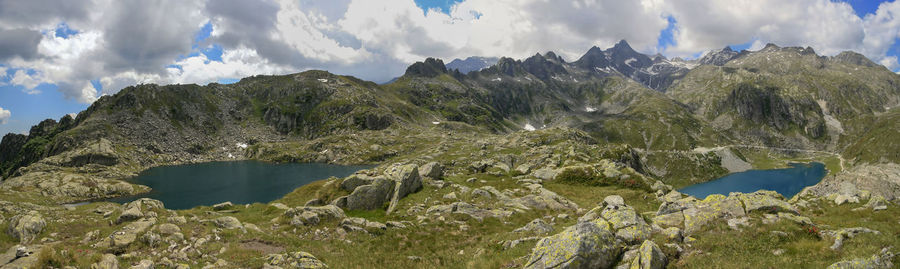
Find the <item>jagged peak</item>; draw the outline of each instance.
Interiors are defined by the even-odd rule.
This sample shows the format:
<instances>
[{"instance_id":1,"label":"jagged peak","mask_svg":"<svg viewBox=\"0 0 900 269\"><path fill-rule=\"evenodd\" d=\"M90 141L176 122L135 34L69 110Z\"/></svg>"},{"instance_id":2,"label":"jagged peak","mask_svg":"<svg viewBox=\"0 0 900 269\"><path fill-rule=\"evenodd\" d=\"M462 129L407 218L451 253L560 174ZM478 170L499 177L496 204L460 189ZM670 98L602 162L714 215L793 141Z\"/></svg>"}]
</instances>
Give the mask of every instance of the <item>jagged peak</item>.
<instances>
[{"instance_id":1,"label":"jagged peak","mask_svg":"<svg viewBox=\"0 0 900 269\"><path fill-rule=\"evenodd\" d=\"M616 47L624 47L631 48L630 44L624 39L623 39L619 41L613 46Z\"/></svg>"},{"instance_id":2,"label":"jagged peak","mask_svg":"<svg viewBox=\"0 0 900 269\"><path fill-rule=\"evenodd\" d=\"M781 48L773 43L767 43L763 49L760 51L772 51L780 49Z\"/></svg>"},{"instance_id":3,"label":"jagged peak","mask_svg":"<svg viewBox=\"0 0 900 269\"><path fill-rule=\"evenodd\" d=\"M417 62L409 66L405 72L405 76L417 76L434 77L443 74L447 73L446 67L441 59L438 59L429 57L423 62Z\"/></svg>"},{"instance_id":4,"label":"jagged peak","mask_svg":"<svg viewBox=\"0 0 900 269\"><path fill-rule=\"evenodd\" d=\"M872 61L867 57L859 53L852 51L844 51L835 56L831 57L832 60L836 61L850 64L866 66L871 67L878 65Z\"/></svg>"},{"instance_id":5,"label":"jagged peak","mask_svg":"<svg viewBox=\"0 0 900 269\"><path fill-rule=\"evenodd\" d=\"M721 50L721 51L726 52L734 52L734 51L730 46L726 46L722 49Z\"/></svg>"},{"instance_id":6,"label":"jagged peak","mask_svg":"<svg viewBox=\"0 0 900 269\"><path fill-rule=\"evenodd\" d=\"M616 43L612 49L612 50L626 52L637 52L623 39Z\"/></svg>"},{"instance_id":7,"label":"jagged peak","mask_svg":"<svg viewBox=\"0 0 900 269\"><path fill-rule=\"evenodd\" d=\"M561 63L565 63L565 60L560 56L556 54L552 51L549 51L544 54L544 56L545 58L560 62Z\"/></svg>"}]
</instances>

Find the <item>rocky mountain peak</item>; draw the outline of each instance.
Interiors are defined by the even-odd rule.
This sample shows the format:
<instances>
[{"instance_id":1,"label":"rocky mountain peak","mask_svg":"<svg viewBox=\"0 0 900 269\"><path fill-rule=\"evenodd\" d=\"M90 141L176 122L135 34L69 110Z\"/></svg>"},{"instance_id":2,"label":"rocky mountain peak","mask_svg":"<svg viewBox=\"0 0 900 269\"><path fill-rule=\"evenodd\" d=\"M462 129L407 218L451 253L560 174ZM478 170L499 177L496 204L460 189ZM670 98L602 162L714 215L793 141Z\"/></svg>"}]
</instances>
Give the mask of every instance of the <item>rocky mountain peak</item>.
<instances>
[{"instance_id":1,"label":"rocky mountain peak","mask_svg":"<svg viewBox=\"0 0 900 269\"><path fill-rule=\"evenodd\" d=\"M701 64L710 65L722 66L729 61L737 57L739 53L731 49L729 45L724 48L719 50L713 50L704 55L698 62Z\"/></svg>"},{"instance_id":2,"label":"rocky mountain peak","mask_svg":"<svg viewBox=\"0 0 900 269\"><path fill-rule=\"evenodd\" d=\"M435 77L439 75L447 73L447 69L442 60L440 59L432 58L428 57L424 62L417 62L408 67L405 73L406 76L416 76Z\"/></svg>"},{"instance_id":3,"label":"rocky mountain peak","mask_svg":"<svg viewBox=\"0 0 900 269\"><path fill-rule=\"evenodd\" d=\"M558 62L559 63L565 63L565 60L561 57L556 54L552 51L548 51L548 52L544 54L544 57L549 60Z\"/></svg>"},{"instance_id":4,"label":"rocky mountain peak","mask_svg":"<svg viewBox=\"0 0 900 269\"><path fill-rule=\"evenodd\" d=\"M488 57L470 56L463 60L459 59L455 59L446 65L447 70L457 70L463 74L467 74L473 71L479 71L486 68L490 67L498 62L499 58L495 57Z\"/></svg>"},{"instance_id":5,"label":"rocky mountain peak","mask_svg":"<svg viewBox=\"0 0 900 269\"><path fill-rule=\"evenodd\" d=\"M624 52L632 53L636 53L632 47L628 44L626 40L623 39L616 43L612 49L613 51Z\"/></svg>"},{"instance_id":6,"label":"rocky mountain peak","mask_svg":"<svg viewBox=\"0 0 900 269\"><path fill-rule=\"evenodd\" d=\"M869 59L863 55L855 52L849 51L844 51L837 55L830 58L834 61L839 62L856 65L860 65L864 66L871 67L877 66L877 64L873 62Z\"/></svg>"}]
</instances>

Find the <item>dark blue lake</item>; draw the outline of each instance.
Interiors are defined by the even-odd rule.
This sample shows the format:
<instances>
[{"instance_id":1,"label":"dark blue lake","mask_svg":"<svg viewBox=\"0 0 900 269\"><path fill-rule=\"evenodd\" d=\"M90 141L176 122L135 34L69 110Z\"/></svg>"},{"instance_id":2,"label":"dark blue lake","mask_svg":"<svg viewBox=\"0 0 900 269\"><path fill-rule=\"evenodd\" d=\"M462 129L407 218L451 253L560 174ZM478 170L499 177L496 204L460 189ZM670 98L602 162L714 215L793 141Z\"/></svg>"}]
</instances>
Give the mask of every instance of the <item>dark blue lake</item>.
<instances>
[{"instance_id":1,"label":"dark blue lake","mask_svg":"<svg viewBox=\"0 0 900 269\"><path fill-rule=\"evenodd\" d=\"M138 196L125 197L108 200L112 202L123 203L146 197L162 201L168 209L185 209L228 201L238 204L259 202L266 203L280 198L297 188L306 184L333 176L338 177L346 177L359 170L371 168L373 166L347 166L311 163L297 163L277 164L254 161L237 161L233 162L215 162L150 168L128 181L152 187L151 192Z\"/></svg>"},{"instance_id":2,"label":"dark blue lake","mask_svg":"<svg viewBox=\"0 0 900 269\"><path fill-rule=\"evenodd\" d=\"M727 196L731 192L751 193L760 190L770 190L778 192L789 199L806 187L814 185L821 181L827 173L823 163L814 162L809 164L795 163L790 163L791 168L764 170L749 170L744 172L734 173L712 181L691 185L677 191L691 195L699 199L704 199L711 194L722 194Z\"/></svg>"}]
</instances>

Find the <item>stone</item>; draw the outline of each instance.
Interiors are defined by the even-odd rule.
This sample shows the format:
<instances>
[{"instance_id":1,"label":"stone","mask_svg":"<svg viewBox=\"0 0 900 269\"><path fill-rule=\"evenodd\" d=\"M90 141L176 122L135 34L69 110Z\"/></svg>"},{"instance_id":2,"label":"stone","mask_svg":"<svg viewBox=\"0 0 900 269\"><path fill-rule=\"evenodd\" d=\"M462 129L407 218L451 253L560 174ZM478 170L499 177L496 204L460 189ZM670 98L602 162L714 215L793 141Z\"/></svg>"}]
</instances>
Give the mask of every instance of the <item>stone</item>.
<instances>
[{"instance_id":1,"label":"stone","mask_svg":"<svg viewBox=\"0 0 900 269\"><path fill-rule=\"evenodd\" d=\"M105 244L111 248L124 249L132 243L143 233L156 223L156 218L144 218L137 221L132 222L116 231L105 240Z\"/></svg>"},{"instance_id":2,"label":"stone","mask_svg":"<svg viewBox=\"0 0 900 269\"><path fill-rule=\"evenodd\" d=\"M749 220L751 219L748 217L743 217L741 218L728 219L727 221L728 227L734 230L742 230L742 227L749 227L750 225Z\"/></svg>"},{"instance_id":3,"label":"stone","mask_svg":"<svg viewBox=\"0 0 900 269\"><path fill-rule=\"evenodd\" d=\"M157 229L161 235L166 236L172 235L176 233L180 233L181 229L176 225L169 223L165 223L167 224L162 224L157 227Z\"/></svg>"},{"instance_id":4,"label":"stone","mask_svg":"<svg viewBox=\"0 0 900 269\"><path fill-rule=\"evenodd\" d=\"M39 212L35 211L30 211L22 215L17 215L10 219L7 233L15 239L18 239L20 243L29 243L36 239L46 226L47 224Z\"/></svg>"},{"instance_id":5,"label":"stone","mask_svg":"<svg viewBox=\"0 0 900 269\"><path fill-rule=\"evenodd\" d=\"M668 227L683 227L685 218L683 213L679 211L680 212L671 213L663 215L656 216L652 218L653 223L658 225L663 228Z\"/></svg>"},{"instance_id":6,"label":"stone","mask_svg":"<svg viewBox=\"0 0 900 269\"><path fill-rule=\"evenodd\" d=\"M747 213L754 211L761 210L773 212L786 212L797 213L797 210L791 205L785 201L781 195L773 191L761 190L756 192L748 194L733 194L729 196L737 196L743 204Z\"/></svg>"},{"instance_id":7,"label":"stone","mask_svg":"<svg viewBox=\"0 0 900 269\"><path fill-rule=\"evenodd\" d=\"M311 269L328 268L328 266L309 253L301 251L281 254L271 254L265 257L266 265L271 266L275 266L283 268L298 268Z\"/></svg>"},{"instance_id":8,"label":"stone","mask_svg":"<svg viewBox=\"0 0 900 269\"><path fill-rule=\"evenodd\" d=\"M145 259L143 260L142 260L136 265L130 267L130 269L153 269L154 267L154 263L150 260Z\"/></svg>"},{"instance_id":9,"label":"stone","mask_svg":"<svg viewBox=\"0 0 900 269\"><path fill-rule=\"evenodd\" d=\"M155 248L159 245L162 240L162 239L159 234L157 234L153 232L147 232L141 237L141 241L151 248Z\"/></svg>"},{"instance_id":10,"label":"stone","mask_svg":"<svg viewBox=\"0 0 900 269\"><path fill-rule=\"evenodd\" d=\"M395 221L388 221L385 223L388 228L392 228L403 229L407 228L407 226L401 222Z\"/></svg>"},{"instance_id":11,"label":"stone","mask_svg":"<svg viewBox=\"0 0 900 269\"><path fill-rule=\"evenodd\" d=\"M838 194L834 200L835 205L842 205L846 203L859 203L859 198L855 196L849 196L842 194Z\"/></svg>"},{"instance_id":12,"label":"stone","mask_svg":"<svg viewBox=\"0 0 900 269\"><path fill-rule=\"evenodd\" d=\"M340 185L341 189L349 192L353 192L357 187L371 184L374 180L374 179L362 174L356 174L349 176L342 181Z\"/></svg>"},{"instance_id":13,"label":"stone","mask_svg":"<svg viewBox=\"0 0 900 269\"><path fill-rule=\"evenodd\" d=\"M533 220L524 226L516 229L512 232L523 233L529 233L539 235L548 234L553 231L553 227L545 222L543 219L538 218Z\"/></svg>"},{"instance_id":14,"label":"stone","mask_svg":"<svg viewBox=\"0 0 900 269\"><path fill-rule=\"evenodd\" d=\"M478 198L476 197L481 197L485 199L491 199L491 194L487 191L480 188L476 189L475 188L472 192L472 196Z\"/></svg>"},{"instance_id":15,"label":"stone","mask_svg":"<svg viewBox=\"0 0 900 269\"><path fill-rule=\"evenodd\" d=\"M784 249L775 249L777 250L773 250L773 254L774 256L778 256L782 255L787 251Z\"/></svg>"},{"instance_id":16,"label":"stone","mask_svg":"<svg viewBox=\"0 0 900 269\"><path fill-rule=\"evenodd\" d=\"M226 201L226 202L216 204L212 206L213 210L220 211L224 210L228 210L232 208L234 206L230 201Z\"/></svg>"},{"instance_id":17,"label":"stone","mask_svg":"<svg viewBox=\"0 0 900 269\"><path fill-rule=\"evenodd\" d=\"M143 217L144 216L139 207L131 207L123 211L121 215L117 218L116 223L122 223L139 219Z\"/></svg>"},{"instance_id":18,"label":"stone","mask_svg":"<svg viewBox=\"0 0 900 269\"><path fill-rule=\"evenodd\" d=\"M612 195L605 197L601 206L624 206L625 204L624 200L621 196L617 195Z\"/></svg>"},{"instance_id":19,"label":"stone","mask_svg":"<svg viewBox=\"0 0 900 269\"><path fill-rule=\"evenodd\" d=\"M381 208L391 200L395 187L395 181L380 177L379 177L374 179L372 184L357 187L346 199L346 208L352 210L372 210Z\"/></svg>"},{"instance_id":20,"label":"stone","mask_svg":"<svg viewBox=\"0 0 900 269\"><path fill-rule=\"evenodd\" d=\"M546 168L541 168L534 171L533 171L532 175L537 178L543 180L555 180L560 171L556 169L553 169L545 167Z\"/></svg>"},{"instance_id":21,"label":"stone","mask_svg":"<svg viewBox=\"0 0 900 269\"><path fill-rule=\"evenodd\" d=\"M657 244L649 240L647 240L642 243L638 253L639 255L634 259L630 268L651 269L662 269L666 267L668 261L666 256L658 246Z\"/></svg>"},{"instance_id":22,"label":"stone","mask_svg":"<svg viewBox=\"0 0 900 269\"><path fill-rule=\"evenodd\" d=\"M335 205L327 205L323 206L308 206L293 208L286 211L283 216L291 220L291 224L296 226L305 225L316 225L322 221L333 220L340 220L346 218L344 211Z\"/></svg>"},{"instance_id":23,"label":"stone","mask_svg":"<svg viewBox=\"0 0 900 269\"><path fill-rule=\"evenodd\" d=\"M149 211L155 209L164 209L164 206L162 202L158 200L146 198L141 198L131 202L124 205L124 209L122 214L117 218L116 223L122 223L139 219L145 217L154 217L156 213Z\"/></svg>"},{"instance_id":24,"label":"stone","mask_svg":"<svg viewBox=\"0 0 900 269\"><path fill-rule=\"evenodd\" d=\"M533 249L524 267L529 268L609 268L617 263L618 256L623 252L623 246L616 239L608 224L602 220L580 222L567 228L561 233L541 239Z\"/></svg>"},{"instance_id":25,"label":"stone","mask_svg":"<svg viewBox=\"0 0 900 269\"><path fill-rule=\"evenodd\" d=\"M892 261L895 255L890 250L890 248L883 248L880 253L874 255L869 258L861 258L850 260L840 261L829 266L828 269L878 269L885 268L883 269L894 268Z\"/></svg>"},{"instance_id":26,"label":"stone","mask_svg":"<svg viewBox=\"0 0 900 269\"><path fill-rule=\"evenodd\" d=\"M871 208L875 211L886 210L887 208L887 204L886 200L883 196L877 195L873 195L869 200L864 207Z\"/></svg>"},{"instance_id":27,"label":"stone","mask_svg":"<svg viewBox=\"0 0 900 269\"><path fill-rule=\"evenodd\" d=\"M451 192L449 193L444 195L442 198L446 200L457 200L457 196L455 192Z\"/></svg>"},{"instance_id":28,"label":"stone","mask_svg":"<svg viewBox=\"0 0 900 269\"><path fill-rule=\"evenodd\" d=\"M426 177L434 179L441 179L443 176L443 165L437 162L430 162L420 167L419 172L420 177Z\"/></svg>"},{"instance_id":29,"label":"stone","mask_svg":"<svg viewBox=\"0 0 900 269\"><path fill-rule=\"evenodd\" d=\"M662 233L666 238L667 239L672 242L681 242L683 241L683 237L681 229L676 227L670 227L665 229L664 229Z\"/></svg>"},{"instance_id":30,"label":"stone","mask_svg":"<svg viewBox=\"0 0 900 269\"><path fill-rule=\"evenodd\" d=\"M241 223L237 218L230 216L223 216L225 217L220 217L215 219L214 222L217 227L225 229L238 229L243 228L242 224Z\"/></svg>"},{"instance_id":31,"label":"stone","mask_svg":"<svg viewBox=\"0 0 900 269\"><path fill-rule=\"evenodd\" d=\"M119 262L115 255L111 254L104 254L99 262L91 265L91 269L118 269Z\"/></svg>"}]
</instances>

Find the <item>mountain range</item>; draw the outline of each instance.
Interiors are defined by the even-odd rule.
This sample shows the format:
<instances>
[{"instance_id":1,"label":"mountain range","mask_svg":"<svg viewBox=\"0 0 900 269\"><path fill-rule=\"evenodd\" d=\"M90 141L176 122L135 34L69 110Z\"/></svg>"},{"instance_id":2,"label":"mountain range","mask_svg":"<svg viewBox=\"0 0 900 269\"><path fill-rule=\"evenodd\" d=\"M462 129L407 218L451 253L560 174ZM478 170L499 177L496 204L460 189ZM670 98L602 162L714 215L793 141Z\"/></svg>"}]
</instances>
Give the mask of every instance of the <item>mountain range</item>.
<instances>
[{"instance_id":1,"label":"mountain range","mask_svg":"<svg viewBox=\"0 0 900 269\"><path fill-rule=\"evenodd\" d=\"M856 153L848 158L861 162L898 161L897 151L880 155L869 154L862 136L874 132L892 132L896 129L872 130L882 125L873 125L897 114L895 108L900 102L900 76L856 53L848 51L832 57L817 55L811 48L779 47L769 43L763 50L735 52L728 48L711 52L692 61L640 54L623 41L606 50L594 47L576 61L569 63L551 51L521 60L500 57L495 64L481 68L492 60L478 57L456 62L448 69L440 59L430 59L410 65L405 74L392 83L382 85L318 70L289 75L247 77L232 85L139 85L126 88L117 94L103 97L75 118L43 121L26 135L8 134L1 140L0 167L5 178L22 174L15 171L39 160L82 146L87 141L105 138L115 143L144 148L148 152L173 154L187 159L192 153L249 140L313 139L344 132L428 126L435 122L452 122L495 133L566 126L586 131L597 139L648 150L683 150L727 144L737 144ZM877 146L886 153L898 148L895 142Z\"/></svg>"}]
</instances>

